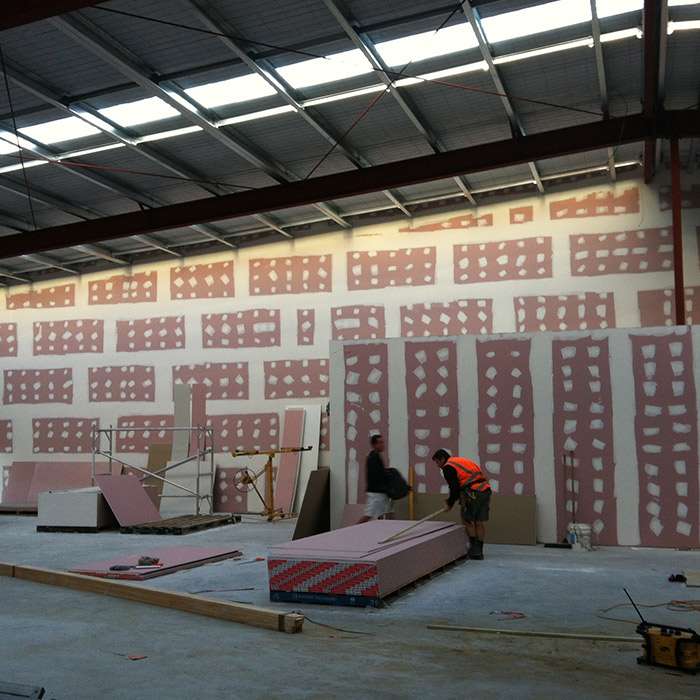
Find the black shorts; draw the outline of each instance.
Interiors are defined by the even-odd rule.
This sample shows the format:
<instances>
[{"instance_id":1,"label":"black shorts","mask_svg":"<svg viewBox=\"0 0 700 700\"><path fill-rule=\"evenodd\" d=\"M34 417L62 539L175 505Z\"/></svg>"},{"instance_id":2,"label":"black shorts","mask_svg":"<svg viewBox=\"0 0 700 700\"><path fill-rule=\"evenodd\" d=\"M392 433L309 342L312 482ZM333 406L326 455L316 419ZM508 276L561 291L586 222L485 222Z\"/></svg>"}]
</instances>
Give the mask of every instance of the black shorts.
<instances>
[{"instance_id":1,"label":"black shorts","mask_svg":"<svg viewBox=\"0 0 700 700\"><path fill-rule=\"evenodd\" d=\"M468 490L460 492L460 501L462 521L466 523L481 522L485 522L489 520L491 491L478 491Z\"/></svg>"}]
</instances>

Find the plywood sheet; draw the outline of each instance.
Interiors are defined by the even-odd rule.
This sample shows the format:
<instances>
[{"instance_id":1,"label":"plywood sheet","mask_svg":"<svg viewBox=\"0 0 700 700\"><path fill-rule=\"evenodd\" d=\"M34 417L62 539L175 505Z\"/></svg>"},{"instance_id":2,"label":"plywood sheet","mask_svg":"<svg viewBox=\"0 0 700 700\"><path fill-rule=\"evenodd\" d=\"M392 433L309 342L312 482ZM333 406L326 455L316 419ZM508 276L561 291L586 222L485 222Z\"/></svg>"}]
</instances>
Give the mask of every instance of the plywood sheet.
<instances>
[{"instance_id":1,"label":"plywood sheet","mask_svg":"<svg viewBox=\"0 0 700 700\"><path fill-rule=\"evenodd\" d=\"M183 384L177 384L173 386L174 410L174 427L182 428L191 426L191 386ZM190 434L186 431L175 431L173 435L173 442L172 459L175 461L185 458L188 454Z\"/></svg>"},{"instance_id":2,"label":"plywood sheet","mask_svg":"<svg viewBox=\"0 0 700 700\"><path fill-rule=\"evenodd\" d=\"M134 554L126 555L110 560L82 564L68 571L103 578L110 578L128 580L143 580L172 573L181 569L192 568L214 562L237 557L241 555L241 551L228 547L208 547L179 546L165 548L151 547ZM141 556L147 556L159 559L162 566L146 569L132 569L125 571L113 571L109 568L115 565L136 566Z\"/></svg>"},{"instance_id":3,"label":"plywood sheet","mask_svg":"<svg viewBox=\"0 0 700 700\"><path fill-rule=\"evenodd\" d=\"M29 492L35 469L36 462L13 462L9 468L9 474L8 481L3 491L2 504L23 504L28 503Z\"/></svg>"},{"instance_id":4,"label":"plywood sheet","mask_svg":"<svg viewBox=\"0 0 700 700\"><path fill-rule=\"evenodd\" d=\"M137 477L128 475L113 476L109 475L100 475L96 477L96 481L121 527L143 523L161 520L160 514Z\"/></svg>"},{"instance_id":5,"label":"plywood sheet","mask_svg":"<svg viewBox=\"0 0 700 700\"><path fill-rule=\"evenodd\" d=\"M326 468L312 470L307 483L292 540L297 540L330 531L330 470Z\"/></svg>"},{"instance_id":6,"label":"plywood sheet","mask_svg":"<svg viewBox=\"0 0 700 700\"><path fill-rule=\"evenodd\" d=\"M151 443L148 449L148 458L146 468L149 472L156 473L165 467L171 458L172 450L172 443ZM149 477L139 473L134 473L139 478L144 488L156 507L159 508L164 482L157 478Z\"/></svg>"},{"instance_id":7,"label":"plywood sheet","mask_svg":"<svg viewBox=\"0 0 700 700\"><path fill-rule=\"evenodd\" d=\"M300 465L301 452L280 454L275 483L275 489L274 493L275 507L283 510L286 514L292 511ZM301 446L304 428L305 412L303 408L285 409L282 437L282 447L297 447Z\"/></svg>"}]
</instances>

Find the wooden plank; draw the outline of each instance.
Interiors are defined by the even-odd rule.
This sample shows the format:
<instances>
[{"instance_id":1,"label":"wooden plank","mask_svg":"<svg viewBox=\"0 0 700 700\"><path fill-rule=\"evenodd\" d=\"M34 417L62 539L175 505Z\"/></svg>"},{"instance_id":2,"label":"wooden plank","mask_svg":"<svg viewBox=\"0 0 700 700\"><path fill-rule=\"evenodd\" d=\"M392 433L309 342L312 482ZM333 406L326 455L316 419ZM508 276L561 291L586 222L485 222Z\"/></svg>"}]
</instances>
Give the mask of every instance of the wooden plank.
<instances>
[{"instance_id":1,"label":"wooden plank","mask_svg":"<svg viewBox=\"0 0 700 700\"><path fill-rule=\"evenodd\" d=\"M292 539L295 540L330 531L330 468L313 470L310 475Z\"/></svg>"},{"instance_id":2,"label":"wooden plank","mask_svg":"<svg viewBox=\"0 0 700 700\"><path fill-rule=\"evenodd\" d=\"M154 588L128 584L117 581L35 567L5 564L0 563L0 575L10 576L22 580L67 588L81 592L93 593L166 608L286 633L298 633L302 631L304 616L296 613L283 613L259 607L226 602Z\"/></svg>"},{"instance_id":3,"label":"wooden plank","mask_svg":"<svg viewBox=\"0 0 700 700\"><path fill-rule=\"evenodd\" d=\"M275 507L280 509L285 513L290 513L293 507L300 464L301 452L296 452L281 454L275 482L275 491L274 495ZM281 447L300 447L302 441L305 417L305 409L285 409L281 443Z\"/></svg>"}]
</instances>

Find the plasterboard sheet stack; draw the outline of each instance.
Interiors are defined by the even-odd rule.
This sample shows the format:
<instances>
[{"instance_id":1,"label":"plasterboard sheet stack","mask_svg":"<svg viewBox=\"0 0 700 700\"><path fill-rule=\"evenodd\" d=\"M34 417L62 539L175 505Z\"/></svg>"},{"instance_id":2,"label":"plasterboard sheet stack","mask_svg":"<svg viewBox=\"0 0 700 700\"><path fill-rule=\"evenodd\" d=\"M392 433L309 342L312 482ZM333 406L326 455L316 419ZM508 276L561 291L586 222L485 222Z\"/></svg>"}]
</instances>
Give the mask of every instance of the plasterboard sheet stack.
<instances>
[{"instance_id":1,"label":"plasterboard sheet stack","mask_svg":"<svg viewBox=\"0 0 700 700\"><path fill-rule=\"evenodd\" d=\"M48 527L53 528L100 529L108 527L115 522L111 512L98 486L89 488L61 491L51 491L43 492L38 495L38 526L42 528Z\"/></svg>"}]
</instances>

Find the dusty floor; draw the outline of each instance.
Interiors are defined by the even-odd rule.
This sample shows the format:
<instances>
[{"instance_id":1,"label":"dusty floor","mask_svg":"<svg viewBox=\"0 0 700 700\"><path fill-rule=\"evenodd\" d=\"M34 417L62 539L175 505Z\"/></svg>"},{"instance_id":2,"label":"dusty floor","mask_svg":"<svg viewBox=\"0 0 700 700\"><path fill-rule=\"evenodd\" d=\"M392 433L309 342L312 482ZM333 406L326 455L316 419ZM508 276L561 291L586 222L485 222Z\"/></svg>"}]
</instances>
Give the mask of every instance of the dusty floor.
<instances>
[{"instance_id":1,"label":"dusty floor","mask_svg":"<svg viewBox=\"0 0 700 700\"><path fill-rule=\"evenodd\" d=\"M507 637L427 630L427 624L437 621L460 625L634 636L634 625L600 619L597 610L625 601L622 587L626 585L641 603L700 598L700 591L666 581L669 573L700 568L700 552L608 548L587 554L533 547L489 546L485 562L465 562L395 598L383 610L271 604L268 600L265 563L225 562L162 577L143 584L182 591L222 588L251 588L255 590L210 593L206 595L285 609L302 608L309 618L301 635L285 635L172 611L0 577L0 681L46 686L47 697L62 700L105 698L366 698L545 698L700 698L700 678L636 665L636 645ZM103 533L95 535L35 533L35 518L1 516L0 521L0 560L60 569L125 553L148 553L148 546L230 544L244 551L246 560L265 554L267 545L289 539L293 523L248 522L177 538ZM700 629L700 614L672 612L659 608L648 611L650 619ZM526 619L502 621L491 611L516 610L525 613ZM624 608L610 614L633 620L632 611ZM367 635L339 631L313 623L322 623ZM128 654L146 654L144 660L128 661Z\"/></svg>"}]
</instances>

